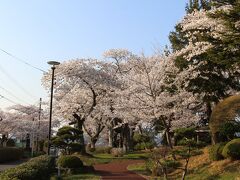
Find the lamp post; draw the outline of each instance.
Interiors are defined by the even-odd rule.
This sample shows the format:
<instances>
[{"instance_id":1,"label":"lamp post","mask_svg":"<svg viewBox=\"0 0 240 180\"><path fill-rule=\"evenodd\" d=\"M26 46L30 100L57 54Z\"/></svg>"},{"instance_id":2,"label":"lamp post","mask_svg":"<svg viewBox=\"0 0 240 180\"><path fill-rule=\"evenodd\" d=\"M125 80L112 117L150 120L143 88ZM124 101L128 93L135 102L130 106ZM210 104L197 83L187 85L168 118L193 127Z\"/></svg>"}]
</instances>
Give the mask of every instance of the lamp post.
<instances>
[{"instance_id":1,"label":"lamp post","mask_svg":"<svg viewBox=\"0 0 240 180\"><path fill-rule=\"evenodd\" d=\"M48 139L48 155L50 155L50 146L51 134L51 130L52 114L52 109L53 95L54 79L54 73L57 65L61 64L60 63L55 61L48 61L50 62L46 62L50 65L51 65L52 73L51 90L50 101L50 109L49 120L49 124Z\"/></svg>"}]
</instances>

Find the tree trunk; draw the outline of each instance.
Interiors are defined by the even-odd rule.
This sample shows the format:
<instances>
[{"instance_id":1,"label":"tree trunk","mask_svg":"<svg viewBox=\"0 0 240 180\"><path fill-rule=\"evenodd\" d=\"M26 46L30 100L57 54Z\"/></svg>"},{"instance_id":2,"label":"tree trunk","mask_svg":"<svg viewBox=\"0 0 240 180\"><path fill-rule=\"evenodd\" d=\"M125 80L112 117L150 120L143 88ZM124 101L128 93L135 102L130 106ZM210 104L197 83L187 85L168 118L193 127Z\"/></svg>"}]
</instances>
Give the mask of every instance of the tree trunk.
<instances>
[{"instance_id":1,"label":"tree trunk","mask_svg":"<svg viewBox=\"0 0 240 180\"><path fill-rule=\"evenodd\" d=\"M85 154L86 154L86 151L84 139L83 126L83 122L84 124L85 119L80 117L76 114L73 114L73 115L76 120L76 128L77 128L79 129L81 133L80 135L79 142L82 146L82 152L80 153Z\"/></svg>"},{"instance_id":2,"label":"tree trunk","mask_svg":"<svg viewBox=\"0 0 240 180\"><path fill-rule=\"evenodd\" d=\"M190 158L189 156L186 160L185 166L184 167L184 171L182 175L182 179L180 180L185 180L186 174L187 176L188 165ZM188 153L190 156L191 149L190 145L188 149Z\"/></svg>"},{"instance_id":3,"label":"tree trunk","mask_svg":"<svg viewBox=\"0 0 240 180\"><path fill-rule=\"evenodd\" d=\"M134 150L133 143L133 137L134 135L133 128L130 128L129 131L129 151L133 151Z\"/></svg>"},{"instance_id":4,"label":"tree trunk","mask_svg":"<svg viewBox=\"0 0 240 180\"><path fill-rule=\"evenodd\" d=\"M141 125L138 125L140 135L141 134L143 134L143 131Z\"/></svg>"},{"instance_id":5,"label":"tree trunk","mask_svg":"<svg viewBox=\"0 0 240 180\"><path fill-rule=\"evenodd\" d=\"M217 144L217 134L216 133L212 133L211 136L211 140L213 145Z\"/></svg>"},{"instance_id":6,"label":"tree trunk","mask_svg":"<svg viewBox=\"0 0 240 180\"><path fill-rule=\"evenodd\" d=\"M90 141L90 147L93 149L95 149L95 146L98 139L96 138L90 138L91 143Z\"/></svg>"},{"instance_id":7,"label":"tree trunk","mask_svg":"<svg viewBox=\"0 0 240 180\"><path fill-rule=\"evenodd\" d=\"M30 135L31 134L27 133L26 138L26 150L30 151Z\"/></svg>"},{"instance_id":8,"label":"tree trunk","mask_svg":"<svg viewBox=\"0 0 240 180\"><path fill-rule=\"evenodd\" d=\"M171 138L171 136L169 130L170 129L166 129L166 132L165 133L168 146L172 149L173 149Z\"/></svg>"},{"instance_id":9,"label":"tree trunk","mask_svg":"<svg viewBox=\"0 0 240 180\"><path fill-rule=\"evenodd\" d=\"M124 124L123 127L123 148L124 152L128 152L129 150L129 128L128 124Z\"/></svg>"},{"instance_id":10,"label":"tree trunk","mask_svg":"<svg viewBox=\"0 0 240 180\"><path fill-rule=\"evenodd\" d=\"M165 134L166 132L166 137L168 145L171 149L173 149L172 140L171 142L171 137L168 127L166 131ZM176 159L176 157L174 153L172 153L172 156L175 161Z\"/></svg>"},{"instance_id":11,"label":"tree trunk","mask_svg":"<svg viewBox=\"0 0 240 180\"><path fill-rule=\"evenodd\" d=\"M113 127L109 128L108 137L108 145L109 147L113 147L113 137L114 133L112 128Z\"/></svg>"}]
</instances>

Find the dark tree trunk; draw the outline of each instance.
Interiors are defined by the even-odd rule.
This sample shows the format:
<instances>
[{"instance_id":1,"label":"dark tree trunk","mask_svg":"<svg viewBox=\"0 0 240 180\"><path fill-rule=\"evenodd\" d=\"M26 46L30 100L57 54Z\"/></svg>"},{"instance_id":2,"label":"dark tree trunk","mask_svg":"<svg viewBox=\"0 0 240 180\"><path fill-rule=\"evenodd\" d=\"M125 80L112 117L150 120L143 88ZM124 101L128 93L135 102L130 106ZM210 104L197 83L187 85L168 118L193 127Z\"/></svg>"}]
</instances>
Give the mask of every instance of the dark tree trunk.
<instances>
[{"instance_id":1,"label":"dark tree trunk","mask_svg":"<svg viewBox=\"0 0 240 180\"><path fill-rule=\"evenodd\" d=\"M27 134L26 137L26 150L30 150L30 134Z\"/></svg>"},{"instance_id":2,"label":"dark tree trunk","mask_svg":"<svg viewBox=\"0 0 240 180\"><path fill-rule=\"evenodd\" d=\"M79 142L82 146L82 152L80 153L85 154L86 154L85 144L84 140L83 125L83 124L85 120L86 119L82 118L76 114L73 114L74 117L76 121L76 128L79 129L80 133L81 132L79 140Z\"/></svg>"},{"instance_id":3,"label":"dark tree trunk","mask_svg":"<svg viewBox=\"0 0 240 180\"><path fill-rule=\"evenodd\" d=\"M166 134L166 138L168 146L172 149L173 149L172 141L171 140L171 136L169 130L167 129L165 133Z\"/></svg>"},{"instance_id":4,"label":"dark tree trunk","mask_svg":"<svg viewBox=\"0 0 240 180\"><path fill-rule=\"evenodd\" d=\"M134 134L133 129L133 128L128 129L130 130L129 133L129 151L133 151L134 150L133 139Z\"/></svg>"},{"instance_id":5,"label":"dark tree trunk","mask_svg":"<svg viewBox=\"0 0 240 180\"><path fill-rule=\"evenodd\" d=\"M95 146L98 139L96 138L90 138L91 143L90 144L91 148L94 149L95 149Z\"/></svg>"},{"instance_id":6,"label":"dark tree trunk","mask_svg":"<svg viewBox=\"0 0 240 180\"><path fill-rule=\"evenodd\" d=\"M141 134L143 134L143 131L141 125L138 125L140 135Z\"/></svg>"},{"instance_id":7,"label":"dark tree trunk","mask_svg":"<svg viewBox=\"0 0 240 180\"><path fill-rule=\"evenodd\" d=\"M108 137L108 146L110 147L114 147L114 143L113 142L114 138L113 135L114 137L114 132L112 128L112 127L109 128Z\"/></svg>"},{"instance_id":8,"label":"dark tree trunk","mask_svg":"<svg viewBox=\"0 0 240 180\"><path fill-rule=\"evenodd\" d=\"M185 180L185 178L187 174L188 166L190 158L191 148L189 145L188 149L188 153L189 157L187 157L186 162L184 168L183 174L182 175L182 179L180 180Z\"/></svg>"},{"instance_id":9,"label":"dark tree trunk","mask_svg":"<svg viewBox=\"0 0 240 180\"><path fill-rule=\"evenodd\" d=\"M128 125L129 124L124 124L123 127L123 148L124 152L128 152L129 150L129 145L130 133L130 129Z\"/></svg>"}]
</instances>

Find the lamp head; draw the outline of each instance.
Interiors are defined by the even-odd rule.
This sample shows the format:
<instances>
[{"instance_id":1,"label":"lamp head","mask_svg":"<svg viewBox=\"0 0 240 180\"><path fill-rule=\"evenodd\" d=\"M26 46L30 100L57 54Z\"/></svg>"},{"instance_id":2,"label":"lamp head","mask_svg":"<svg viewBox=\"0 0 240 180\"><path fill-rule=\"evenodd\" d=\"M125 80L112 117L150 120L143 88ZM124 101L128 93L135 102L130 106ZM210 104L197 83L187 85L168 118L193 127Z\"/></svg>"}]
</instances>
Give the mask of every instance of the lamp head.
<instances>
[{"instance_id":1,"label":"lamp head","mask_svg":"<svg viewBox=\"0 0 240 180\"><path fill-rule=\"evenodd\" d=\"M55 66L60 64L60 62L54 61L48 61L47 63L50 65Z\"/></svg>"}]
</instances>

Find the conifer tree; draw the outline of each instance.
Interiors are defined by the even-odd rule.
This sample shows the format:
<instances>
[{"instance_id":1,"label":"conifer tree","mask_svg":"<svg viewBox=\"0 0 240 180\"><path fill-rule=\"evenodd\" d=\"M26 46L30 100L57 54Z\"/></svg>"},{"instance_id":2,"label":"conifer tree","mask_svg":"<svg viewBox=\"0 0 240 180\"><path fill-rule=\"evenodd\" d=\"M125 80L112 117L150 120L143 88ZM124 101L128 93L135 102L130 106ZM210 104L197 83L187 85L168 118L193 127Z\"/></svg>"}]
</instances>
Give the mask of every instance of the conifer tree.
<instances>
[{"instance_id":1,"label":"conifer tree","mask_svg":"<svg viewBox=\"0 0 240 180\"><path fill-rule=\"evenodd\" d=\"M190 92L203 94L203 101L206 105L206 110L207 118L209 119L211 112L211 106L213 102L217 102L222 98L228 96L232 89L239 90L239 73L236 69L237 62L239 61L239 18L239 1L222 1L218 0L213 2L209 1L203 1L194 0L190 1L186 9L189 16L185 22L185 26L192 26L192 28L186 28L183 30L183 24L176 25L175 32L171 32L169 37L172 44L173 53L184 50L189 46L188 53L192 54L190 59L186 59L187 54L178 55L175 59L176 64L180 70L187 70L192 67L198 74L194 77L189 77L186 88ZM208 16L211 16L208 21L202 23L208 23L212 20L215 24L220 23L222 28L226 30L220 34L215 35L211 28L205 26L209 25L199 23L202 18L208 19ZM223 5L230 5L228 11L222 10L210 11L211 3L213 3L215 9ZM191 49L192 48L196 48L195 55ZM201 52L200 52L203 48L207 49ZM204 13L204 17L200 15ZM200 49L196 49L198 45ZM199 22L194 22L194 19ZM224 6L223 9L228 7ZM192 17L192 21L189 17ZM210 15L208 15L208 10Z\"/></svg>"}]
</instances>

